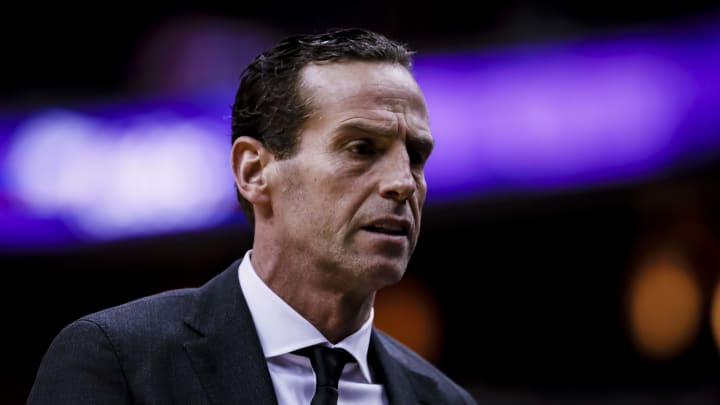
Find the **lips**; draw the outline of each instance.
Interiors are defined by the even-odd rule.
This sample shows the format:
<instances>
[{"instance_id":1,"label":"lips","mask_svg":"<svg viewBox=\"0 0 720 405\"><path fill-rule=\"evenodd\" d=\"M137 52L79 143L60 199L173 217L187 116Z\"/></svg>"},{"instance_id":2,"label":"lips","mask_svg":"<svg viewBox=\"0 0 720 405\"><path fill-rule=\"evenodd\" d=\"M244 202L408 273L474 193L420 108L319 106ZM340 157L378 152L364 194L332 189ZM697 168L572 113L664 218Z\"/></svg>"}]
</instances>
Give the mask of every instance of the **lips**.
<instances>
[{"instance_id":1,"label":"lips","mask_svg":"<svg viewBox=\"0 0 720 405\"><path fill-rule=\"evenodd\" d=\"M402 219L385 218L385 219L376 220L361 228L367 231L396 236L409 236L410 222Z\"/></svg>"}]
</instances>

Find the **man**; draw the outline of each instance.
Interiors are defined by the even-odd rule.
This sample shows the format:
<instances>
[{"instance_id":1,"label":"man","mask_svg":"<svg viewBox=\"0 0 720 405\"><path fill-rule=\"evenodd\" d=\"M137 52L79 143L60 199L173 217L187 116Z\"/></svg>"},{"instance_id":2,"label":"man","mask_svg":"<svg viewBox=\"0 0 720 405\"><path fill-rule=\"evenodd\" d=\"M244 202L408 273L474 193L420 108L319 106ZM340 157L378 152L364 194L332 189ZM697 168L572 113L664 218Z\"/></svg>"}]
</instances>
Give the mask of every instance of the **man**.
<instances>
[{"instance_id":1,"label":"man","mask_svg":"<svg viewBox=\"0 0 720 405\"><path fill-rule=\"evenodd\" d=\"M166 292L84 317L65 328L54 340L42 362L28 402L32 404L94 403L282 404L315 404L326 391L342 404L475 404L470 394L410 350L372 326L375 292L401 280L417 241L426 189L424 166L433 146L424 98L410 71L410 52L401 45L375 33L358 29L342 29L320 34L288 38L258 58L245 70L233 108L233 142L231 158L239 199L255 230L252 250L201 288ZM319 382L329 367L313 348L319 347L343 349L334 383Z\"/></svg>"}]
</instances>

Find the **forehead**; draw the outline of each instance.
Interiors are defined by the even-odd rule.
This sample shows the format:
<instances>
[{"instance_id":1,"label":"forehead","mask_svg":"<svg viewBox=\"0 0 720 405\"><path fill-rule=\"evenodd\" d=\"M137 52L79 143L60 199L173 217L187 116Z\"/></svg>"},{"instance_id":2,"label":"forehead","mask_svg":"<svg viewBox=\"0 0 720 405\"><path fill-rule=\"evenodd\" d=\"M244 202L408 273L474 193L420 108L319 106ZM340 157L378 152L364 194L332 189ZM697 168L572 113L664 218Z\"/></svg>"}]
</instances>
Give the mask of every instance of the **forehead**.
<instances>
[{"instance_id":1,"label":"forehead","mask_svg":"<svg viewBox=\"0 0 720 405\"><path fill-rule=\"evenodd\" d=\"M403 65L380 62L371 62L353 61L348 62L314 63L307 66L301 71L301 81L303 89L310 100L316 114L351 114L363 111L376 114L389 113L403 113L417 125L427 125L428 116L424 96L410 72Z\"/></svg>"}]
</instances>

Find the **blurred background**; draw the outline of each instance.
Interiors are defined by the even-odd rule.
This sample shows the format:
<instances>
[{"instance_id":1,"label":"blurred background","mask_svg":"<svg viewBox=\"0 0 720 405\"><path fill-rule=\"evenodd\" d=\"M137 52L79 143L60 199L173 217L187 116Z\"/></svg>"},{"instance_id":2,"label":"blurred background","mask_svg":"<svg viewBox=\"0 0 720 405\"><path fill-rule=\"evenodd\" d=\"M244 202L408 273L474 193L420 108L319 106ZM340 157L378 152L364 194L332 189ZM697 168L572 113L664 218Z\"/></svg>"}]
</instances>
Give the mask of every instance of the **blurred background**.
<instances>
[{"instance_id":1,"label":"blurred background","mask_svg":"<svg viewBox=\"0 0 720 405\"><path fill-rule=\"evenodd\" d=\"M420 242L404 281L378 294L377 325L400 339L465 386L484 404L590 403L595 404L720 404L720 74L720 8L709 2L532 1L472 2L422 0L351 3L270 0L248 4L234 2L111 4L39 6L2 14L2 63L0 90L0 265L5 290L0 305L5 326L0 383L1 403L24 403L41 358L54 336L64 325L85 314L166 289L201 285L251 247L251 232L236 205L229 166L230 110L242 66L285 35L353 25L377 30L418 50L414 70L428 101L436 148L427 168L429 192Z\"/></svg>"}]
</instances>

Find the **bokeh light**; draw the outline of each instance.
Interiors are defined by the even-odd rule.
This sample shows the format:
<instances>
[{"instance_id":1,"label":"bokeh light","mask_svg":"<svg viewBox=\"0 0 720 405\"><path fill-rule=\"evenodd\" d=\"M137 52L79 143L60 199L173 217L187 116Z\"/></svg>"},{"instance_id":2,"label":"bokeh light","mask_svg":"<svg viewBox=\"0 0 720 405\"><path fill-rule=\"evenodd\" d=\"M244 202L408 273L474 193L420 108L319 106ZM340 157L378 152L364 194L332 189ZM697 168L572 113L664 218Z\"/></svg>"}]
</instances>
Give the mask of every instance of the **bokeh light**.
<instances>
[{"instance_id":1,"label":"bokeh light","mask_svg":"<svg viewBox=\"0 0 720 405\"><path fill-rule=\"evenodd\" d=\"M714 291L711 304L710 313L710 319L712 334L719 352L720 352L720 279L716 285Z\"/></svg>"},{"instance_id":2,"label":"bokeh light","mask_svg":"<svg viewBox=\"0 0 720 405\"><path fill-rule=\"evenodd\" d=\"M635 275L629 286L628 305L629 326L633 341L641 353L654 360L669 360L679 355L692 344L698 333L701 323L702 301L701 290L693 275L692 269L680 254L669 250L659 250L645 255L635 270Z\"/></svg>"},{"instance_id":3,"label":"bokeh light","mask_svg":"<svg viewBox=\"0 0 720 405\"><path fill-rule=\"evenodd\" d=\"M441 354L440 349L442 345L442 321L438 304L432 290L419 280L406 275L402 282L378 292L375 304L375 323L377 327L410 347L426 359L432 362L438 362Z\"/></svg>"}]
</instances>

